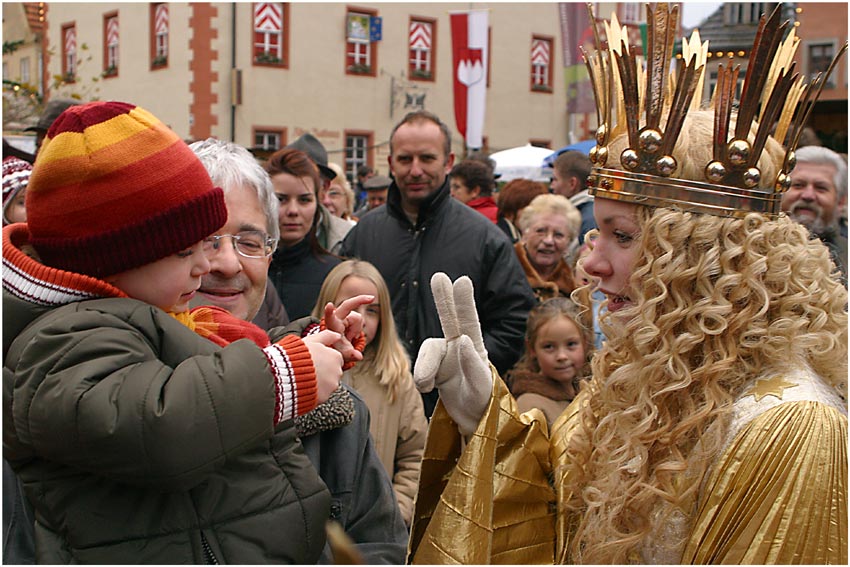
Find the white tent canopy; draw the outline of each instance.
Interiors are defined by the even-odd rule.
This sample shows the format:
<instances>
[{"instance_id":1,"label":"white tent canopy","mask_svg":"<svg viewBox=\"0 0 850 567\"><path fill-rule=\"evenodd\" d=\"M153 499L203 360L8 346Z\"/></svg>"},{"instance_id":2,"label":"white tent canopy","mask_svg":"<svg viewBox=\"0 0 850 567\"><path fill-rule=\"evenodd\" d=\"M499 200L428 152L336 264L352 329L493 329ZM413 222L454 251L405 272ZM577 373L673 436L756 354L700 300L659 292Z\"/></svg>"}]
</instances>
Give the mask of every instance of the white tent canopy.
<instances>
[{"instance_id":1,"label":"white tent canopy","mask_svg":"<svg viewBox=\"0 0 850 567\"><path fill-rule=\"evenodd\" d=\"M544 166L544 159L553 153L551 149L536 147L526 143L526 145L493 153L489 157L496 162L495 173L502 175L497 179L501 182L519 178L530 179L536 181L548 182L552 175L552 168Z\"/></svg>"}]
</instances>

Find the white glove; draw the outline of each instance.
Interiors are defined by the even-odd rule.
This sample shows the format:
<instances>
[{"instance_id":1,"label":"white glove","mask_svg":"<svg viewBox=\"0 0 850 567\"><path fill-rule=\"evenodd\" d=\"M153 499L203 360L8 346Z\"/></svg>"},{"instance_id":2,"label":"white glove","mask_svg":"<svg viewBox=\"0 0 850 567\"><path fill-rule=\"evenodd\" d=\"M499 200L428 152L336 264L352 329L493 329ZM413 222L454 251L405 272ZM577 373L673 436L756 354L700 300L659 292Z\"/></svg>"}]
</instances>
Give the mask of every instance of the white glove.
<instances>
[{"instance_id":1,"label":"white glove","mask_svg":"<svg viewBox=\"0 0 850 567\"><path fill-rule=\"evenodd\" d=\"M475 431L491 397L493 381L476 309L472 281L466 276L459 277L453 284L445 273L437 272L432 276L431 286L444 335L443 339L430 338L425 340L420 348L414 369L414 380L419 392L429 392L436 386L444 406L462 434L469 435Z\"/></svg>"}]
</instances>

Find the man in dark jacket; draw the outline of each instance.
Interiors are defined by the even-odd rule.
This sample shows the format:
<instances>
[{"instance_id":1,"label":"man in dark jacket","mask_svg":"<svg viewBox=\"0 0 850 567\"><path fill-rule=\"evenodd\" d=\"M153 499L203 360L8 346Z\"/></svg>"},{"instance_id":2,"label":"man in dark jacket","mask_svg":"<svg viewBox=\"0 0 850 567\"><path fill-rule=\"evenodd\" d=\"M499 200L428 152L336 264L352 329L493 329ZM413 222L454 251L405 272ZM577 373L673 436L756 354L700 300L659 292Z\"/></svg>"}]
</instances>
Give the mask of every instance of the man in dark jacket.
<instances>
[{"instance_id":1,"label":"man in dark jacket","mask_svg":"<svg viewBox=\"0 0 850 567\"><path fill-rule=\"evenodd\" d=\"M448 128L438 117L426 111L408 113L391 134L389 164L395 180L388 191L387 204L365 215L346 237L340 252L343 256L356 257L374 264L387 282L393 302L392 308L400 337L414 361L422 343L426 338L443 336L430 288L430 278L436 272L445 272L453 279L467 274L474 283L476 303L489 359L502 374L521 356L527 313L536 302L509 241L497 227L480 214L451 197L448 176L454 162ZM436 404L437 394L435 390L423 395L426 414L430 417Z\"/></svg>"}]
</instances>

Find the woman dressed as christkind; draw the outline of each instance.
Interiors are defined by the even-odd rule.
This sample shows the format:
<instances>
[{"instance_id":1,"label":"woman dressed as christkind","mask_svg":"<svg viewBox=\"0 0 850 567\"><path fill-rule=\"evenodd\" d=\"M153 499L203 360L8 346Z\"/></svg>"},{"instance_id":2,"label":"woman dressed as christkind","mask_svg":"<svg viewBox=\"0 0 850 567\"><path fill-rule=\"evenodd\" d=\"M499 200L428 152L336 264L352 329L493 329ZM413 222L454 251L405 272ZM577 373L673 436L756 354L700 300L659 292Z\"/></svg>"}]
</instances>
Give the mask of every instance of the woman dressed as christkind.
<instances>
[{"instance_id":1,"label":"woman dressed as christkind","mask_svg":"<svg viewBox=\"0 0 850 567\"><path fill-rule=\"evenodd\" d=\"M712 103L699 106L708 42L684 41L681 64L668 73L679 9L661 3L648 10L648 44L645 68L625 45L626 31L614 19L605 25L609 49L585 53L597 101L598 127L590 184L598 232L582 265L608 299L601 324L608 341L592 360L592 377L550 429L539 410L519 414L514 399L487 361L468 279L435 274L432 284L446 339L428 339L416 361L415 378L420 391L438 387L441 401L431 421L411 534L410 559L416 563L847 563L847 295L826 247L780 211L781 194L790 186L798 137L831 68L807 86L791 63L798 40L779 19L779 8L761 20L739 99L734 96L739 68L721 64Z\"/></svg>"}]
</instances>

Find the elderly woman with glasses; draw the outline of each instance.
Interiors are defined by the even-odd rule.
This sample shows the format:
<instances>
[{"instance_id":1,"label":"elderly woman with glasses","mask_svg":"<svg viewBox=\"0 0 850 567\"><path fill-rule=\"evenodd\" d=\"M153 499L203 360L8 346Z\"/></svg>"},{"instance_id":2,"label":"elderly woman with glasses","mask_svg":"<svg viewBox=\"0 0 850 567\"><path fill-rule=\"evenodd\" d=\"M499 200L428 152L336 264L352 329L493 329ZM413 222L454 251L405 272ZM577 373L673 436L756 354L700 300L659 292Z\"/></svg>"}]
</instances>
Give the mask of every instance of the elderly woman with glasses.
<instances>
[{"instance_id":1,"label":"elderly woman with glasses","mask_svg":"<svg viewBox=\"0 0 850 567\"><path fill-rule=\"evenodd\" d=\"M573 272L564 257L577 235L581 219L580 214L567 198L559 195L543 194L534 198L528 206L524 208L519 216L518 223L521 234L520 240L513 246L533 291L539 302L556 297L569 297L575 286Z\"/></svg>"},{"instance_id":2,"label":"elderly woman with glasses","mask_svg":"<svg viewBox=\"0 0 850 567\"><path fill-rule=\"evenodd\" d=\"M322 192L322 203L329 212L333 215L347 221L352 227L356 224L356 220L353 216L355 200L355 195L348 181L342 168L338 165L334 163L329 163L328 167L335 172L335 176L328 185Z\"/></svg>"}]
</instances>

